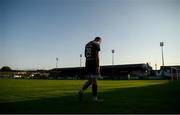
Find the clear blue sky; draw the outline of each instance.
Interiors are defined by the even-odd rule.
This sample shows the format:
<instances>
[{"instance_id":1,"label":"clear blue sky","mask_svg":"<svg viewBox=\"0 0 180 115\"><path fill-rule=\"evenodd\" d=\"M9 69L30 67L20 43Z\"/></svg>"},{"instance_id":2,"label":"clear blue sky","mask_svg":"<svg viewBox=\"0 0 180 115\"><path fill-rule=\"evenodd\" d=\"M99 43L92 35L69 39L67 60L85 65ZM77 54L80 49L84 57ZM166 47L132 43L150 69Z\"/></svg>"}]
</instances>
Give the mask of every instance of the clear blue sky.
<instances>
[{"instance_id":1,"label":"clear blue sky","mask_svg":"<svg viewBox=\"0 0 180 115\"><path fill-rule=\"evenodd\" d=\"M51 69L56 67L56 57L60 58L59 59L58 67L76 67L80 65L80 61L79 55L84 53L84 46L88 41L93 40L95 36L100 36L104 39L101 45L101 54L100 52L101 65L111 65L111 49L115 49L115 64L120 64L143 63L149 62L153 68L156 62L160 67L161 63L161 50L159 44L160 40L165 43L164 50L165 65L176 65L180 64L180 0L0 0L0 67L6 65L11 67L14 69ZM83 57L83 66L85 61Z\"/></svg>"}]
</instances>

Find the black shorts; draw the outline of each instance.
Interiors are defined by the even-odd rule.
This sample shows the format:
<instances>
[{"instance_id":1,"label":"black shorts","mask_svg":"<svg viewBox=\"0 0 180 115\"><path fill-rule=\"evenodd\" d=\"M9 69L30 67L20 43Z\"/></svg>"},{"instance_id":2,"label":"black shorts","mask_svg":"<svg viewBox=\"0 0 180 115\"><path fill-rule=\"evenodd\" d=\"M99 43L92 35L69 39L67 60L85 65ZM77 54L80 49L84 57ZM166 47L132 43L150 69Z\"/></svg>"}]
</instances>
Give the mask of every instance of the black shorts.
<instances>
[{"instance_id":1,"label":"black shorts","mask_svg":"<svg viewBox=\"0 0 180 115\"><path fill-rule=\"evenodd\" d=\"M98 75L97 70L97 64L95 60L86 60L86 65L85 63L86 67L85 65L86 74L89 75Z\"/></svg>"}]
</instances>

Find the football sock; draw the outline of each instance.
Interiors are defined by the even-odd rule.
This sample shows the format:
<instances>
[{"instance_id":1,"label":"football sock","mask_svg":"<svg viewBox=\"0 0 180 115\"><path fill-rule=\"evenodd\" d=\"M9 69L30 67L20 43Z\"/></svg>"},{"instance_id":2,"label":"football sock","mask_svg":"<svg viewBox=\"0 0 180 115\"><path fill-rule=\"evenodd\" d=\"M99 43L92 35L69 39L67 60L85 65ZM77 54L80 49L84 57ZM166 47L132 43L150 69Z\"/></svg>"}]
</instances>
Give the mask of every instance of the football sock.
<instances>
[{"instance_id":1,"label":"football sock","mask_svg":"<svg viewBox=\"0 0 180 115\"><path fill-rule=\"evenodd\" d=\"M97 98L97 84L93 84L92 87L93 96L95 97L96 96Z\"/></svg>"}]
</instances>

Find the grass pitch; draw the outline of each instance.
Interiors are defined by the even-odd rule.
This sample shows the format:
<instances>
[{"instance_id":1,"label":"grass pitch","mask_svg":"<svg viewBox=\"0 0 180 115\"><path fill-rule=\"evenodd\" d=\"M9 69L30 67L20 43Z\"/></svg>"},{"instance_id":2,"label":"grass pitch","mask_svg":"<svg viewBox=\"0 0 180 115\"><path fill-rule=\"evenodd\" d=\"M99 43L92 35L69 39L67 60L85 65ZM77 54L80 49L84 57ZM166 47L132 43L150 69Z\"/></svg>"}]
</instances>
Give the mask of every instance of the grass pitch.
<instances>
[{"instance_id":1,"label":"grass pitch","mask_svg":"<svg viewBox=\"0 0 180 115\"><path fill-rule=\"evenodd\" d=\"M0 113L180 113L180 81L156 80L102 80L98 81L99 92L98 95L106 101L98 104L93 102L92 99L91 87L85 92L83 102L79 104L77 93L85 82L85 80L18 80L2 79L0 82Z\"/></svg>"}]
</instances>

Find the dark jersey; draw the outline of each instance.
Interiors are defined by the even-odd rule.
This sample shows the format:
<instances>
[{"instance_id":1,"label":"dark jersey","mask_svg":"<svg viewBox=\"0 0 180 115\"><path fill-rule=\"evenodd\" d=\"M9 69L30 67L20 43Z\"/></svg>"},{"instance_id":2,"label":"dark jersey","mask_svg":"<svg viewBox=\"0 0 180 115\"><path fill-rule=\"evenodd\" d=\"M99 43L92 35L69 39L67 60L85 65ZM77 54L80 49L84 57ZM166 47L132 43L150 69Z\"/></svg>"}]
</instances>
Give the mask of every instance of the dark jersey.
<instances>
[{"instance_id":1,"label":"dark jersey","mask_svg":"<svg viewBox=\"0 0 180 115\"><path fill-rule=\"evenodd\" d=\"M85 47L85 56L87 60L92 60L96 58L96 51L100 51L100 45L95 42L96 41L92 41L88 43L87 43Z\"/></svg>"},{"instance_id":2,"label":"dark jersey","mask_svg":"<svg viewBox=\"0 0 180 115\"><path fill-rule=\"evenodd\" d=\"M86 73L89 74L97 74L96 67L97 69L96 55L96 51L100 51L100 45L95 42L96 41L92 41L88 43L87 43L85 47L85 51L86 63Z\"/></svg>"}]
</instances>

